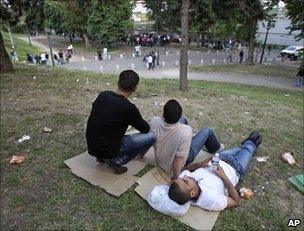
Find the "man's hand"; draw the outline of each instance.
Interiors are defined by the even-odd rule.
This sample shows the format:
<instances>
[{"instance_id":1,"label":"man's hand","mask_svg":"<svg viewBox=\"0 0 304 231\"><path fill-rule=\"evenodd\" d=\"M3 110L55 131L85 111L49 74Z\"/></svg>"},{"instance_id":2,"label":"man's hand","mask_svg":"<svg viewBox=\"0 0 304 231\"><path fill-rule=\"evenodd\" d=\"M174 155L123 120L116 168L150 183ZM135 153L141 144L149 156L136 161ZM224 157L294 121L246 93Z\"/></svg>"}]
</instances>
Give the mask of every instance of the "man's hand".
<instances>
[{"instance_id":1,"label":"man's hand","mask_svg":"<svg viewBox=\"0 0 304 231\"><path fill-rule=\"evenodd\" d=\"M224 178L228 178L227 177L221 166L217 166L215 170L214 171L216 175L222 179Z\"/></svg>"}]
</instances>

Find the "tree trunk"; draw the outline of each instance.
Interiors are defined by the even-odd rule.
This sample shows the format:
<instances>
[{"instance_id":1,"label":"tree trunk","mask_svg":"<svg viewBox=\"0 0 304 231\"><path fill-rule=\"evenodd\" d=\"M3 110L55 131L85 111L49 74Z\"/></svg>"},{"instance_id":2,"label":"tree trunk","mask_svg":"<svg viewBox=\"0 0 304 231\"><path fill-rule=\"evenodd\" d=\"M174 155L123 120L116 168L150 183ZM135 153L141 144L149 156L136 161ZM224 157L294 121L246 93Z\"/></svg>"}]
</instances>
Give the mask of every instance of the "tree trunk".
<instances>
[{"instance_id":1,"label":"tree trunk","mask_svg":"<svg viewBox=\"0 0 304 231\"><path fill-rule=\"evenodd\" d=\"M188 45L189 41L188 36L188 14L189 4L189 0L184 0L182 1L181 18L181 24L182 29L181 36L180 65L180 90L185 91L189 90L188 89L188 81L187 77L188 65Z\"/></svg>"},{"instance_id":2,"label":"tree trunk","mask_svg":"<svg viewBox=\"0 0 304 231\"><path fill-rule=\"evenodd\" d=\"M203 47L205 44L205 32L201 31L201 46Z\"/></svg>"},{"instance_id":3,"label":"tree trunk","mask_svg":"<svg viewBox=\"0 0 304 231\"><path fill-rule=\"evenodd\" d=\"M3 39L1 31L0 32L0 73L11 72L13 72L13 68L12 63L8 54L7 53L5 48Z\"/></svg>"},{"instance_id":4,"label":"tree trunk","mask_svg":"<svg viewBox=\"0 0 304 231\"><path fill-rule=\"evenodd\" d=\"M73 38L71 34L69 34L69 38L71 45L73 42Z\"/></svg>"},{"instance_id":5,"label":"tree trunk","mask_svg":"<svg viewBox=\"0 0 304 231\"><path fill-rule=\"evenodd\" d=\"M200 34L198 30L196 33L196 38L197 48L201 47L200 46L200 36L199 38Z\"/></svg>"},{"instance_id":6,"label":"tree trunk","mask_svg":"<svg viewBox=\"0 0 304 231\"><path fill-rule=\"evenodd\" d=\"M84 33L83 36L83 37L85 41L85 48L87 49L91 48L91 46L88 35Z\"/></svg>"},{"instance_id":7,"label":"tree trunk","mask_svg":"<svg viewBox=\"0 0 304 231\"><path fill-rule=\"evenodd\" d=\"M254 19L253 20L249 22L250 30L249 46L248 51L248 55L246 63L246 65L254 65L254 53L255 39L257 23L257 21L258 20Z\"/></svg>"}]
</instances>

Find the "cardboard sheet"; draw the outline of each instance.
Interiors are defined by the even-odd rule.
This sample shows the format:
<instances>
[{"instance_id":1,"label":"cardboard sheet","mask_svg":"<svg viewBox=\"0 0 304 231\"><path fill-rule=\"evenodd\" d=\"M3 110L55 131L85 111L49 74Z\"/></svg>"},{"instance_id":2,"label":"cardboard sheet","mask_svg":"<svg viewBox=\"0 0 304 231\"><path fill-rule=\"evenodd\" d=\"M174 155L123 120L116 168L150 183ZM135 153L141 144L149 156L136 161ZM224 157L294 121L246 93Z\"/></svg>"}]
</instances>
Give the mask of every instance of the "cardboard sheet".
<instances>
[{"instance_id":1,"label":"cardboard sheet","mask_svg":"<svg viewBox=\"0 0 304 231\"><path fill-rule=\"evenodd\" d=\"M211 230L215 223L219 215L219 212L213 212L207 211L195 206L191 206L187 213L181 217L173 217L176 219L184 223L197 230ZM158 167L155 167L135 182L139 184L134 190L143 198L147 200L148 193L152 190L155 185L166 184L169 182L171 176ZM194 162L201 161L208 157L209 154L201 151L201 152L197 157Z\"/></svg>"},{"instance_id":2,"label":"cardboard sheet","mask_svg":"<svg viewBox=\"0 0 304 231\"><path fill-rule=\"evenodd\" d=\"M139 173L145 166L147 162L137 161L132 161L125 165L129 169L126 173L119 175L115 174L113 170L104 163L100 163L95 160L97 159L86 152L65 161L64 162L71 170L73 174L85 180L91 184L102 188L108 193L118 197L130 188L138 179L135 175Z\"/></svg>"}]
</instances>

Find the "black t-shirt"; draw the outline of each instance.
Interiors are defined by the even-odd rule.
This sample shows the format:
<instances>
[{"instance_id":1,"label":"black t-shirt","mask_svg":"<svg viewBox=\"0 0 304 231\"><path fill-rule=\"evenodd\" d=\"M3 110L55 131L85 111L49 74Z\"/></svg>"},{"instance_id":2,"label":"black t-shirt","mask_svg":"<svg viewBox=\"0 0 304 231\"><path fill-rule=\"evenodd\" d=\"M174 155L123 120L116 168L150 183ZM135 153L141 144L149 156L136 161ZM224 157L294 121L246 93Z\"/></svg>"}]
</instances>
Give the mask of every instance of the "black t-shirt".
<instances>
[{"instance_id":1,"label":"black t-shirt","mask_svg":"<svg viewBox=\"0 0 304 231\"><path fill-rule=\"evenodd\" d=\"M150 129L148 124L142 117L137 107L124 97L112 91L104 91L99 94L92 106L92 110L88 120L86 134L88 149L89 154L102 159L109 159L115 157L118 153L121 147L123 137L127 129L128 125L130 125L142 133L148 133Z\"/></svg>"}]
</instances>

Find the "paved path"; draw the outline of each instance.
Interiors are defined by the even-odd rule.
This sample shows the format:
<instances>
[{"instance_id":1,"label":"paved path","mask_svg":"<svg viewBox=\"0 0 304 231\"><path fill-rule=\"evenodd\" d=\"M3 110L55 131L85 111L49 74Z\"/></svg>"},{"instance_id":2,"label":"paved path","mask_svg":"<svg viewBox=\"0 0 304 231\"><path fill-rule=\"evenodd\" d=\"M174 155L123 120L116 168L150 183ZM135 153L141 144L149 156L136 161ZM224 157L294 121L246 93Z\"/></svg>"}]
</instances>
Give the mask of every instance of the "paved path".
<instances>
[{"instance_id":1,"label":"paved path","mask_svg":"<svg viewBox=\"0 0 304 231\"><path fill-rule=\"evenodd\" d=\"M123 57L122 58L119 52L108 53L112 56L110 60L96 61L96 58L94 54L88 54L84 56L73 55L71 63L60 66L69 69L77 69L86 71L90 71L108 73L118 73L125 69L134 69L140 76L148 78L162 78L179 79L179 68L178 64L179 58L179 53L178 49L170 48L170 52L166 53L165 49L160 48L161 55L160 66L157 66L154 71L148 71L142 57L133 58L131 52L122 53ZM219 82L236 83L285 89L302 91L303 88L294 87L294 79L287 79L276 77L271 77L252 75L245 75L230 73L219 73L197 72L188 72L188 79L195 80L202 80ZM224 60L226 56L223 52L215 52L211 51L207 52L199 51L189 51L189 60L191 60L191 65L199 65L202 63L211 65L212 63L221 64L225 62ZM48 47L32 39L32 43L37 46L46 51ZM22 37L23 41L28 41L26 37ZM56 48L53 52L57 52Z\"/></svg>"}]
</instances>

